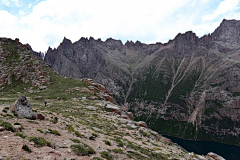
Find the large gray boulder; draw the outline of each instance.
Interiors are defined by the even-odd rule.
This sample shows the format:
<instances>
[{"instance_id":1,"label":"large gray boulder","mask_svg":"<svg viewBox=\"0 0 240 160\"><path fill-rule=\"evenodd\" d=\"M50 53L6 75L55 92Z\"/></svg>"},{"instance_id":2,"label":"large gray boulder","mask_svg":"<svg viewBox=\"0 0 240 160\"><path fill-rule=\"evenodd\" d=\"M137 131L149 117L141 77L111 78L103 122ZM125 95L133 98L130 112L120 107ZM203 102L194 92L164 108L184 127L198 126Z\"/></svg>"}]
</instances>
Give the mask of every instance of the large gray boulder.
<instances>
[{"instance_id":1,"label":"large gray boulder","mask_svg":"<svg viewBox=\"0 0 240 160\"><path fill-rule=\"evenodd\" d=\"M21 96L11 105L11 109L13 112L14 110L17 115L17 116L29 119L37 119L39 114L35 112L32 112L32 107L30 103L28 103L26 96ZM45 119L43 118L38 118L41 119Z\"/></svg>"}]
</instances>

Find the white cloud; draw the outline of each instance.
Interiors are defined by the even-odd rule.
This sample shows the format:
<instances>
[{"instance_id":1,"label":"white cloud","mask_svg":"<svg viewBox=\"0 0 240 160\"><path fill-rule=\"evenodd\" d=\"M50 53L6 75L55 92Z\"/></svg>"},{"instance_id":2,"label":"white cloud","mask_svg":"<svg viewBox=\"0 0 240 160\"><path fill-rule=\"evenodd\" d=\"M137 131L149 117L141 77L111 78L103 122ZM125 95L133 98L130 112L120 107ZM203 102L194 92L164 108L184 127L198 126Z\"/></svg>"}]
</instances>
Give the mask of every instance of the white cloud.
<instances>
[{"instance_id":1,"label":"white cloud","mask_svg":"<svg viewBox=\"0 0 240 160\"><path fill-rule=\"evenodd\" d=\"M28 8L31 8L32 6L31 2L29 5L28 3Z\"/></svg>"},{"instance_id":2,"label":"white cloud","mask_svg":"<svg viewBox=\"0 0 240 160\"><path fill-rule=\"evenodd\" d=\"M124 0L120 1L116 0L87 0L73 0L69 1L63 0L47 0L41 2L34 6L31 13L26 16L24 12L20 11L18 17L14 16L5 11L0 11L0 21L5 23L0 23L0 35L12 38L20 37L20 41L24 43L28 43L37 51L46 51L49 45L52 47L57 47L62 40L64 36L72 40L72 42L79 40L82 37L88 37L101 38L104 40L110 37L117 39L127 40L139 40L146 43L154 42L166 42L170 39L174 38L179 32L185 32L189 30L192 30L201 36L205 33L212 32L220 22L212 23L210 18L208 22L201 23L202 16L206 16L210 12L202 12L208 5L209 0L168 0L170 1L151 0L147 1L143 0ZM212 15L216 16L227 13L222 7L221 8L223 1L218 7L218 8ZM237 17L238 13L231 13L225 18L233 17ZM230 4L226 10L231 10L233 8ZM236 3L233 4L236 8Z\"/></svg>"},{"instance_id":3,"label":"white cloud","mask_svg":"<svg viewBox=\"0 0 240 160\"><path fill-rule=\"evenodd\" d=\"M14 6L20 7L18 6L20 6L19 1L20 0L1 0L1 4L2 3L7 6L9 7Z\"/></svg>"},{"instance_id":4,"label":"white cloud","mask_svg":"<svg viewBox=\"0 0 240 160\"><path fill-rule=\"evenodd\" d=\"M206 21L213 20L217 18L219 16L225 14L230 11L234 11L232 10L236 9L237 6L239 2L239 0L225 0L221 2L218 7L213 13L214 14L206 15L203 19Z\"/></svg>"}]
</instances>

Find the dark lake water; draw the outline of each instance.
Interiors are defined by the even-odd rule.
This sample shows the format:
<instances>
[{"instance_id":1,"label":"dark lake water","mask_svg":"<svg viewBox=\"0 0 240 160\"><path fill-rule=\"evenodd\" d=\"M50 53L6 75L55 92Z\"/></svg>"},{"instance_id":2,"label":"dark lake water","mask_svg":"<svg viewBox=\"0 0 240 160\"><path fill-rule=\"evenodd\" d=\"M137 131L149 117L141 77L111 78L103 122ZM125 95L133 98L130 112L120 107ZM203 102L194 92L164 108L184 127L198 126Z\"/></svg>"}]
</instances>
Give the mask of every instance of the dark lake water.
<instances>
[{"instance_id":1,"label":"dark lake water","mask_svg":"<svg viewBox=\"0 0 240 160\"><path fill-rule=\"evenodd\" d=\"M204 155L205 155L209 152L213 152L219 155L228 160L240 160L240 147L237 146L224 144L216 142L202 141L198 141L186 140L178 138L165 135L164 136L172 140L173 142L178 144L183 147L183 148L189 152L193 152L197 154Z\"/></svg>"}]
</instances>

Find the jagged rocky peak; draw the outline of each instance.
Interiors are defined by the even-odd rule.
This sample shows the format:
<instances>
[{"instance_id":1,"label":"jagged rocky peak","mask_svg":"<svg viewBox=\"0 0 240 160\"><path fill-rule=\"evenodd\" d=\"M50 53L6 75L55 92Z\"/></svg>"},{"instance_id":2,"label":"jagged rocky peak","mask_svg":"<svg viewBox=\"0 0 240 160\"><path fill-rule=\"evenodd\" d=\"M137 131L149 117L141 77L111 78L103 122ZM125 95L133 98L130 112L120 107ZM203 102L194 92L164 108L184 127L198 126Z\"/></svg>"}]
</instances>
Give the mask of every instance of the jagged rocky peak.
<instances>
[{"instance_id":1,"label":"jagged rocky peak","mask_svg":"<svg viewBox=\"0 0 240 160\"><path fill-rule=\"evenodd\" d=\"M219 27L215 30L211 36L209 36L212 42L212 47L210 48L216 49L220 52L225 53L223 54L229 55L234 54L236 50L240 49L240 36L239 38L240 30L240 21L238 20L226 20L224 19L221 23Z\"/></svg>"},{"instance_id":2,"label":"jagged rocky peak","mask_svg":"<svg viewBox=\"0 0 240 160\"><path fill-rule=\"evenodd\" d=\"M62 44L72 44L71 40L66 38L65 36L62 42Z\"/></svg>"},{"instance_id":3,"label":"jagged rocky peak","mask_svg":"<svg viewBox=\"0 0 240 160\"><path fill-rule=\"evenodd\" d=\"M232 43L237 44L235 43L240 43L240 38L239 36L240 32L239 28L240 30L240 21L238 20L228 20L224 19L221 23L219 27L214 31L213 36L214 34L214 39L218 40L219 41L223 41L224 43L229 42L227 43Z\"/></svg>"},{"instance_id":4,"label":"jagged rocky peak","mask_svg":"<svg viewBox=\"0 0 240 160\"><path fill-rule=\"evenodd\" d=\"M195 33L191 31L188 31L184 33L185 34L180 33L173 39L177 42L181 41L179 42L187 42L188 43L189 42L193 44L196 44L198 40L198 38Z\"/></svg>"},{"instance_id":5,"label":"jagged rocky peak","mask_svg":"<svg viewBox=\"0 0 240 160\"><path fill-rule=\"evenodd\" d=\"M112 50L119 49L121 50L123 48L123 44L121 40L117 40L110 38L109 38L105 41L105 45L108 46L106 47Z\"/></svg>"}]
</instances>

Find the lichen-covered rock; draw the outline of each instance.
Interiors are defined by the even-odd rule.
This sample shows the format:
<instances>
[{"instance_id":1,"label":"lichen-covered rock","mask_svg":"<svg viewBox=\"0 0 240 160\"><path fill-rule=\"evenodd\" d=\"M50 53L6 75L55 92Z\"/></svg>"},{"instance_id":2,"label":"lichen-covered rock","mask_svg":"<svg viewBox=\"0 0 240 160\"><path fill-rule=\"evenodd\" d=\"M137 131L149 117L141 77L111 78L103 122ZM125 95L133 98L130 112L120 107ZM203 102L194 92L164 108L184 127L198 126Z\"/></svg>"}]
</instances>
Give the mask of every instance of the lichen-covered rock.
<instances>
[{"instance_id":1,"label":"lichen-covered rock","mask_svg":"<svg viewBox=\"0 0 240 160\"><path fill-rule=\"evenodd\" d=\"M21 96L14 102L16 103L12 104L12 110L15 111L16 114L20 117L22 117L30 119L35 119L31 116L33 116L32 113L32 108L31 104L29 104L26 98L26 96Z\"/></svg>"},{"instance_id":2,"label":"lichen-covered rock","mask_svg":"<svg viewBox=\"0 0 240 160\"><path fill-rule=\"evenodd\" d=\"M11 106L11 110L16 112L14 113L16 113L18 117L21 117L29 119L38 119L43 120L45 118L44 115L40 114L41 113L34 112L32 111L32 107L30 103L28 103L26 96L20 96Z\"/></svg>"}]
</instances>

